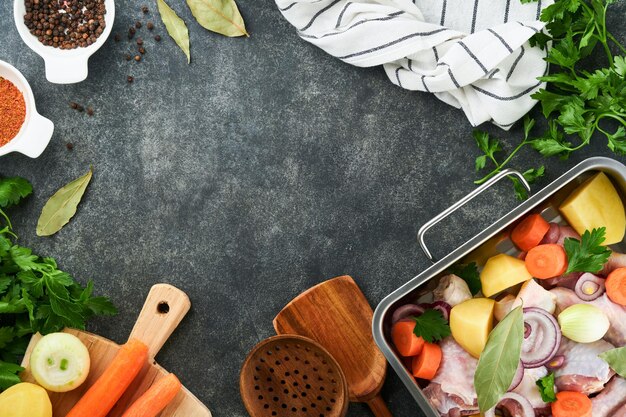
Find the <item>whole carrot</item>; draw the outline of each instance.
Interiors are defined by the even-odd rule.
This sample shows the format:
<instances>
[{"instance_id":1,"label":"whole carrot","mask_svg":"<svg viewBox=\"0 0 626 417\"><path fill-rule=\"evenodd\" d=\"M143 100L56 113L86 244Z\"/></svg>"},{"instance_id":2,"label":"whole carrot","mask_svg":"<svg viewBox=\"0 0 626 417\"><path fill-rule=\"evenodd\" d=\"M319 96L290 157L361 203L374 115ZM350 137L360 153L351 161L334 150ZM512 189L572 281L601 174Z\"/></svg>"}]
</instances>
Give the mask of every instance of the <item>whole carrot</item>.
<instances>
[{"instance_id":1,"label":"whole carrot","mask_svg":"<svg viewBox=\"0 0 626 417\"><path fill-rule=\"evenodd\" d=\"M109 412L124 393L143 367L147 360L148 354L148 348L145 344L138 340L132 339L122 346L118 353L102 375L96 381L70 411L66 417L106 417Z\"/></svg>"},{"instance_id":2,"label":"whole carrot","mask_svg":"<svg viewBox=\"0 0 626 417\"><path fill-rule=\"evenodd\" d=\"M121 417L156 417L176 396L183 386L174 374L169 374L156 382L130 406Z\"/></svg>"}]
</instances>

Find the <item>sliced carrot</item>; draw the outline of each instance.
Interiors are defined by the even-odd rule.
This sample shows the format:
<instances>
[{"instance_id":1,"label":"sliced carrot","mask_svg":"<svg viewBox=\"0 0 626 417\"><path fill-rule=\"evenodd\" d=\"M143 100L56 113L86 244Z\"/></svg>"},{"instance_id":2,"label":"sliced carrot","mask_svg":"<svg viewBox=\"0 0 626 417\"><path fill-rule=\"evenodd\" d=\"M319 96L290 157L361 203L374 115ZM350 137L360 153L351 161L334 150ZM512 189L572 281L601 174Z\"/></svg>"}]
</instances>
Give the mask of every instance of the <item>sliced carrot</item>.
<instances>
[{"instance_id":1,"label":"sliced carrot","mask_svg":"<svg viewBox=\"0 0 626 417\"><path fill-rule=\"evenodd\" d=\"M146 362L148 355L148 348L145 344L138 340L132 339L122 346L117 354L104 372L74 406L65 417L106 417L109 412L138 374Z\"/></svg>"},{"instance_id":2,"label":"sliced carrot","mask_svg":"<svg viewBox=\"0 0 626 417\"><path fill-rule=\"evenodd\" d=\"M553 417L592 417L592 402L587 396L579 392L567 391L563 391L556 394L557 401L552 403L551 408Z\"/></svg>"},{"instance_id":3,"label":"sliced carrot","mask_svg":"<svg viewBox=\"0 0 626 417\"><path fill-rule=\"evenodd\" d=\"M412 371L413 376L417 378L429 380L433 379L437 372L440 366L442 357L442 350L438 344L425 342L421 353L417 356L413 358Z\"/></svg>"},{"instance_id":4,"label":"sliced carrot","mask_svg":"<svg viewBox=\"0 0 626 417\"><path fill-rule=\"evenodd\" d=\"M392 339L395 346L400 355L407 357L417 355L421 352L425 342L422 338L415 335L413 331L416 324L413 320L406 319L398 322L393 325L391 333Z\"/></svg>"},{"instance_id":5,"label":"sliced carrot","mask_svg":"<svg viewBox=\"0 0 626 417\"><path fill-rule=\"evenodd\" d=\"M170 373L156 382L129 407L121 417L156 417L176 396L180 391L182 387L181 383L175 375Z\"/></svg>"},{"instance_id":6,"label":"sliced carrot","mask_svg":"<svg viewBox=\"0 0 626 417\"><path fill-rule=\"evenodd\" d=\"M618 268L612 271L605 280L606 292L610 300L619 305L626 306L626 268L622 267L623 268Z\"/></svg>"},{"instance_id":7,"label":"sliced carrot","mask_svg":"<svg viewBox=\"0 0 626 417\"><path fill-rule=\"evenodd\" d=\"M557 244L542 244L531 249L527 254L525 261L526 268L533 277L540 279L545 279L557 277L565 273L568 266L567 256L563 247Z\"/></svg>"},{"instance_id":8,"label":"sliced carrot","mask_svg":"<svg viewBox=\"0 0 626 417\"><path fill-rule=\"evenodd\" d=\"M511 239L518 248L523 251L528 251L539 244L550 228L549 223L538 214L532 214L527 217L518 224L513 230L511 234Z\"/></svg>"}]
</instances>

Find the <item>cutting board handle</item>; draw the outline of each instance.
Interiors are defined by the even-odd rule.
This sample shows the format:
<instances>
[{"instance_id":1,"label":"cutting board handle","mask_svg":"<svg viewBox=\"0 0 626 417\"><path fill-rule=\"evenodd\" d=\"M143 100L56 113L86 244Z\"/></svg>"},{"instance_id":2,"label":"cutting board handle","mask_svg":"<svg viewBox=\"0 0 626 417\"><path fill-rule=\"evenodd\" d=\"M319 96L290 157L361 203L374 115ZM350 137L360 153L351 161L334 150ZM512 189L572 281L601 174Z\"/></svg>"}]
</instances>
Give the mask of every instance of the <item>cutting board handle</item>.
<instances>
[{"instance_id":1,"label":"cutting board handle","mask_svg":"<svg viewBox=\"0 0 626 417\"><path fill-rule=\"evenodd\" d=\"M149 357L154 358L189 310L191 305L190 301L186 293L171 285L167 284L157 284L152 286L137 320L131 332L129 339L135 338L140 340L149 346Z\"/></svg>"}]
</instances>

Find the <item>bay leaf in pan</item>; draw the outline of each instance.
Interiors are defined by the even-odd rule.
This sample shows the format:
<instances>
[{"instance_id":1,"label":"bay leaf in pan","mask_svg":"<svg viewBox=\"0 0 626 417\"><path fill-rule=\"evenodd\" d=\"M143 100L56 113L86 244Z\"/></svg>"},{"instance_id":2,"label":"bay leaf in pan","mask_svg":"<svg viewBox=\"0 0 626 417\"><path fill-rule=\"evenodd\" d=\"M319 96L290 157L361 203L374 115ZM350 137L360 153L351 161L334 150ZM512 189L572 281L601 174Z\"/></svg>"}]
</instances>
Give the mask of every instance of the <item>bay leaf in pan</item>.
<instances>
[{"instance_id":1,"label":"bay leaf in pan","mask_svg":"<svg viewBox=\"0 0 626 417\"><path fill-rule=\"evenodd\" d=\"M485 347L480 356L474 378L474 385L477 393L479 409L484 412L494 407L502 396L506 393L512 382L519 364L524 331L524 327L522 307L520 306L510 312L491 332Z\"/></svg>"},{"instance_id":2,"label":"bay leaf in pan","mask_svg":"<svg viewBox=\"0 0 626 417\"><path fill-rule=\"evenodd\" d=\"M160 16L169 34L185 54L187 58L188 63L190 63L190 44L188 28L185 23L164 0L157 0L157 4Z\"/></svg>"},{"instance_id":3,"label":"bay leaf in pan","mask_svg":"<svg viewBox=\"0 0 626 417\"><path fill-rule=\"evenodd\" d=\"M188 5L191 10L193 15L201 26L211 31L230 37L249 36L246 30L244 21L234 0L186 0Z\"/></svg>"},{"instance_id":4,"label":"bay leaf in pan","mask_svg":"<svg viewBox=\"0 0 626 417\"><path fill-rule=\"evenodd\" d=\"M69 183L57 191L46 203L43 208L37 224L36 232L38 236L49 236L54 234L70 221L71 218L75 215L77 208L92 177L92 168L90 167L89 171L84 175Z\"/></svg>"}]
</instances>

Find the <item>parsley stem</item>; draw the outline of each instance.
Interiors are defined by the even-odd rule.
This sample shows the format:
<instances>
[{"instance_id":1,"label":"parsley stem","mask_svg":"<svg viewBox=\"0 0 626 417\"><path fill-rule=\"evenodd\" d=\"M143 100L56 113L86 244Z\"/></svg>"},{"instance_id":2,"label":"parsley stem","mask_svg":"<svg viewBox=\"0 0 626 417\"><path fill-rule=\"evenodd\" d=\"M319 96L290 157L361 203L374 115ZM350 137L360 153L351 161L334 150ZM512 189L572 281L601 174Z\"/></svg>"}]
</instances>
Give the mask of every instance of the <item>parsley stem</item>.
<instances>
[{"instance_id":1,"label":"parsley stem","mask_svg":"<svg viewBox=\"0 0 626 417\"><path fill-rule=\"evenodd\" d=\"M611 33L607 31L607 37L623 52L621 53L626 53L626 49Z\"/></svg>"},{"instance_id":2,"label":"parsley stem","mask_svg":"<svg viewBox=\"0 0 626 417\"><path fill-rule=\"evenodd\" d=\"M12 224L11 224L10 220L6 214L1 208L0 211L0 216L2 216L5 220L7 224L8 230L9 228L8 232L11 232L12 228Z\"/></svg>"},{"instance_id":3,"label":"parsley stem","mask_svg":"<svg viewBox=\"0 0 626 417\"><path fill-rule=\"evenodd\" d=\"M482 178L473 182L477 185L482 184L495 175L501 171L511 160L518 151L524 146L530 142L525 139L514 149L502 163L498 163L492 156L491 159L496 166L496 168L488 174Z\"/></svg>"}]
</instances>

